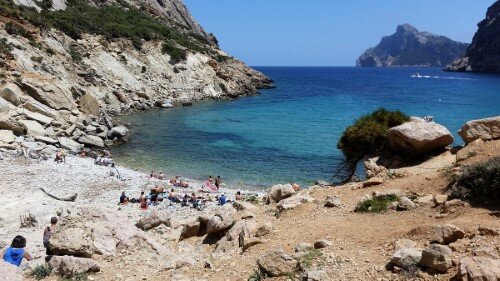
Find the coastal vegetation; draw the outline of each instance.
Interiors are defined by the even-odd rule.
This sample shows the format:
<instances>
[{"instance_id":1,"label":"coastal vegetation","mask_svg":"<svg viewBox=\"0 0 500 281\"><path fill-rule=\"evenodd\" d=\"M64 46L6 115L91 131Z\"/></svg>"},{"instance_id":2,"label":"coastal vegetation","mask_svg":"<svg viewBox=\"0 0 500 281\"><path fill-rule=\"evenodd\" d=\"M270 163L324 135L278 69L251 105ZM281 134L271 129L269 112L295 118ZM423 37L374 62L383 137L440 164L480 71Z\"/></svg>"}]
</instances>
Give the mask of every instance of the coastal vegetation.
<instances>
[{"instance_id":1,"label":"coastal vegetation","mask_svg":"<svg viewBox=\"0 0 500 281\"><path fill-rule=\"evenodd\" d=\"M393 194L389 194L389 195L381 197L375 197L364 200L358 203L356 207L355 208L355 212L366 213L366 212L377 213L387 211L389 205L393 202L394 202L398 201L399 197L397 195Z\"/></svg>"},{"instance_id":2,"label":"coastal vegetation","mask_svg":"<svg viewBox=\"0 0 500 281\"><path fill-rule=\"evenodd\" d=\"M78 0L68 0L66 10L53 11L46 9L49 5L42 5L43 10L39 12L32 8L15 5L12 0L2 0L0 4L0 13L6 16L17 18L21 17L41 29L54 28L60 30L73 39L81 39L83 34L90 34L101 35L107 39L122 38L129 39L137 50L141 50L144 41L156 40L163 41L162 51L170 55L175 62L185 60L188 50L203 53L217 58L218 61L222 61L217 53L211 50L210 43L206 39L192 33L179 31L180 29L171 27L165 22L132 6L124 1L120 1L116 4L106 4L94 5ZM28 38L34 35L17 23L7 23L5 29L10 34L16 34Z\"/></svg>"},{"instance_id":3,"label":"coastal vegetation","mask_svg":"<svg viewBox=\"0 0 500 281\"><path fill-rule=\"evenodd\" d=\"M354 124L346 128L341 137L337 145L344 155L346 164L342 166L348 176L342 181L350 180L354 174L358 162L366 155L380 152L385 148L387 136L390 128L400 125L409 120L410 117L399 111L390 111L384 108L380 108L368 115L364 115L357 119Z\"/></svg>"},{"instance_id":4,"label":"coastal vegetation","mask_svg":"<svg viewBox=\"0 0 500 281\"><path fill-rule=\"evenodd\" d=\"M494 157L484 162L473 164L465 167L462 173L458 175L454 184L451 190L452 192L451 196L454 198L458 198L464 200L477 204L492 204L498 206L500 205L500 157Z\"/></svg>"}]
</instances>

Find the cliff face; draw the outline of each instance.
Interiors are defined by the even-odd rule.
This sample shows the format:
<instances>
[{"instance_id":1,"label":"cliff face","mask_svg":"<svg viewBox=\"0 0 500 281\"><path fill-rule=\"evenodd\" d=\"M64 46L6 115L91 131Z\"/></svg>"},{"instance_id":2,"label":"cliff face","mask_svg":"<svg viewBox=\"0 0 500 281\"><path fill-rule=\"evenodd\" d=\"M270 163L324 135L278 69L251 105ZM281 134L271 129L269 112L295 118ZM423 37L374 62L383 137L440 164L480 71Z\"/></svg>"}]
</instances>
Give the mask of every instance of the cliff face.
<instances>
[{"instance_id":1,"label":"cliff face","mask_svg":"<svg viewBox=\"0 0 500 281\"><path fill-rule=\"evenodd\" d=\"M450 65L444 70L453 71L489 72L500 73L500 1L496 1L493 5L488 8L486 18L478 24L478 29L464 57L456 61L451 65Z\"/></svg>"},{"instance_id":2,"label":"cliff face","mask_svg":"<svg viewBox=\"0 0 500 281\"><path fill-rule=\"evenodd\" d=\"M115 137L108 134L113 126L110 116L131 111L189 103L194 100L228 98L256 94L258 89L272 86L272 81L261 73L250 68L240 61L229 56L219 49L216 38L204 30L191 16L181 0L167 0L88 2L81 0L47 0L41 1L21 0L0 2L0 129L13 131L17 135L28 135L32 138L45 139L47 143L57 144L59 138L69 138L77 141L89 136L95 140L89 146L111 144Z\"/></svg>"},{"instance_id":3,"label":"cliff face","mask_svg":"<svg viewBox=\"0 0 500 281\"><path fill-rule=\"evenodd\" d=\"M465 52L468 45L464 43L456 42L446 37L433 34L426 32L420 32L415 28L408 24L404 24L397 27L396 33L382 38L381 42L375 47L369 49L359 57L356 63L357 66L366 67L403 66L443 66L462 56Z\"/></svg>"}]
</instances>

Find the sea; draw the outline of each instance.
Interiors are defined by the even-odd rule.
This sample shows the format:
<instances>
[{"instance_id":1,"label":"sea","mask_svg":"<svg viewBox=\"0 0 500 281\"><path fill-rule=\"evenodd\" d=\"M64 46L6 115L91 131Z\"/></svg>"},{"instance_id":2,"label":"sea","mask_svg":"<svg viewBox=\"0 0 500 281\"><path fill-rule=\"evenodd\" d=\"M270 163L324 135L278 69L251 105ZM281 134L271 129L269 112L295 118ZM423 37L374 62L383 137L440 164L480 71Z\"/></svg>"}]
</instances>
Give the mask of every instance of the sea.
<instances>
[{"instance_id":1,"label":"sea","mask_svg":"<svg viewBox=\"0 0 500 281\"><path fill-rule=\"evenodd\" d=\"M500 75L443 72L438 68L407 68L309 67L254 67L276 81L276 89L262 90L258 96L246 97L231 101L201 101L192 106L141 112L122 117L122 121L130 124L132 134L130 142L113 149L113 156L119 164L147 172L153 170L198 180L220 175L227 187L240 188L267 188L273 184L295 182L306 186L318 180L330 180L343 157L336 145L344 129L361 116L381 107L393 110L400 110L411 116L433 116L436 122L448 128L455 138L454 145L464 144L457 132L466 121L500 115Z\"/></svg>"}]
</instances>

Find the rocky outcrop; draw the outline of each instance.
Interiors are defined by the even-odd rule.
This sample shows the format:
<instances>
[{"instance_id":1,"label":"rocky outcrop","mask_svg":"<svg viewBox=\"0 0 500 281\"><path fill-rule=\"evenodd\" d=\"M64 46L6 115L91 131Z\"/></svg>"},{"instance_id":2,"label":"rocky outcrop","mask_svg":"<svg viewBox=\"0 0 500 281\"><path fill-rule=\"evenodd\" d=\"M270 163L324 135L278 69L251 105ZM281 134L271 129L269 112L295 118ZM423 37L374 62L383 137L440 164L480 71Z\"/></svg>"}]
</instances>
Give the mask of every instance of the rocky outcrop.
<instances>
[{"instance_id":1,"label":"rocky outcrop","mask_svg":"<svg viewBox=\"0 0 500 281\"><path fill-rule=\"evenodd\" d=\"M49 262L49 265L52 269L53 272L63 277L71 277L82 274L90 272L99 272L100 268L98 264L93 260L89 258L82 258L70 256L52 256Z\"/></svg>"},{"instance_id":2,"label":"rocky outcrop","mask_svg":"<svg viewBox=\"0 0 500 281\"><path fill-rule=\"evenodd\" d=\"M480 281L489 280L493 281L496 280L500 280L500 260L495 260L490 258L484 257L466 257L460 260L459 269L456 276L455 275L455 280L472 281Z\"/></svg>"},{"instance_id":3,"label":"rocky outcrop","mask_svg":"<svg viewBox=\"0 0 500 281\"><path fill-rule=\"evenodd\" d=\"M274 251L266 254L258 258L257 263L262 272L266 273L268 276L273 277L286 276L292 273L297 269L298 265L298 261L294 259L289 255L281 251Z\"/></svg>"},{"instance_id":4,"label":"rocky outcrop","mask_svg":"<svg viewBox=\"0 0 500 281\"><path fill-rule=\"evenodd\" d=\"M164 40L154 40L148 37L140 39L140 51L136 41L125 38L114 38L108 41L107 36L82 33L77 36L57 25L41 29L28 17L22 20L15 14L0 18L0 27L5 24L7 18L22 29L30 30L29 35L23 36L0 28L0 38L5 39L9 47L0 67L3 78L0 83L0 129L13 131L16 136L28 135L33 142L35 136L76 141L88 148L102 148L127 140L129 133L127 129L114 123L113 116L140 110L155 108L166 108L203 99L232 99L240 96L256 94L258 89L272 87L272 81L261 73L246 66L243 62L231 57L219 49L216 38L207 32L194 20L181 0L152 0L142 1L130 0L118 3L95 3L98 9L108 5L115 5L126 10L133 9L154 19L160 25L184 40L185 46L176 42L174 47L185 53L185 58L172 61L172 54L164 51ZM37 1L7 1L16 10L14 3L33 7L39 11L43 9ZM76 4L59 1L53 7L52 11L69 9ZM61 143L55 143L55 147L66 147ZM84 6L94 3L80 3Z\"/></svg>"},{"instance_id":5,"label":"rocky outcrop","mask_svg":"<svg viewBox=\"0 0 500 281\"><path fill-rule=\"evenodd\" d=\"M461 128L458 133L466 143L470 143L478 139L487 140L500 139L500 116L493 117L469 121L465 124Z\"/></svg>"},{"instance_id":6,"label":"rocky outcrop","mask_svg":"<svg viewBox=\"0 0 500 281\"><path fill-rule=\"evenodd\" d=\"M449 145L453 142L453 137L449 131L442 125L432 122L428 122L421 120L414 120L389 129L387 141L389 148L400 155L407 156L411 156L424 155L441 148L443 148Z\"/></svg>"},{"instance_id":7,"label":"rocky outcrop","mask_svg":"<svg viewBox=\"0 0 500 281\"><path fill-rule=\"evenodd\" d=\"M464 54L468 44L456 42L446 37L437 35L427 32L420 32L414 27L408 24L398 25L396 32L392 35L384 37L377 46L369 49L359 57L356 63L357 66L366 67L406 66L444 66L452 62Z\"/></svg>"},{"instance_id":8,"label":"rocky outcrop","mask_svg":"<svg viewBox=\"0 0 500 281\"><path fill-rule=\"evenodd\" d=\"M296 192L296 191L291 184L279 184L271 187L272 188L268 190L265 200L268 204L272 203L276 203L297 193Z\"/></svg>"},{"instance_id":9,"label":"rocky outcrop","mask_svg":"<svg viewBox=\"0 0 500 281\"><path fill-rule=\"evenodd\" d=\"M492 6L489 7L486 14L486 18L478 24L478 29L473 38L471 43L466 52L464 57L447 66L445 70L450 71L489 72L500 73L500 1L495 1Z\"/></svg>"},{"instance_id":10,"label":"rocky outcrop","mask_svg":"<svg viewBox=\"0 0 500 281\"><path fill-rule=\"evenodd\" d=\"M136 224L136 226L142 230L149 230L153 228L157 227L161 225L170 226L170 217L168 213L160 212L155 210L150 213L147 214L139 220Z\"/></svg>"},{"instance_id":11,"label":"rocky outcrop","mask_svg":"<svg viewBox=\"0 0 500 281\"><path fill-rule=\"evenodd\" d=\"M458 240L464 238L465 234L464 231L454 225L450 224L446 224L448 225L439 225L434 227L433 230L434 234L432 238L431 237L431 242L435 242L441 244L449 244Z\"/></svg>"},{"instance_id":12,"label":"rocky outcrop","mask_svg":"<svg viewBox=\"0 0 500 281\"><path fill-rule=\"evenodd\" d=\"M443 245L433 244L423 250L421 259L420 264L424 266L437 271L438 272L444 273L448 271L448 269L452 267L452 250L448 247Z\"/></svg>"}]
</instances>

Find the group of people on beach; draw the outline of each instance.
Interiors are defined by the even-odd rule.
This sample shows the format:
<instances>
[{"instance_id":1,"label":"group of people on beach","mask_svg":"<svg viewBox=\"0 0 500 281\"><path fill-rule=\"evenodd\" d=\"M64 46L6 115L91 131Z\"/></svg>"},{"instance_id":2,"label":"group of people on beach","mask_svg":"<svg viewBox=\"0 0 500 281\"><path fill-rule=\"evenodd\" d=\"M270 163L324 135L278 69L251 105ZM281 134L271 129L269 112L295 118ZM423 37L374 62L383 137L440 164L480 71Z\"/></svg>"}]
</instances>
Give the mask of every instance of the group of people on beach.
<instances>
[{"instance_id":1,"label":"group of people on beach","mask_svg":"<svg viewBox=\"0 0 500 281\"><path fill-rule=\"evenodd\" d=\"M26 238L18 234L12 241L9 247L6 248L0 255L3 261L14 266L19 267L24 259L28 261L33 260L32 256L25 250L27 243ZM51 217L51 224L44 229L43 238L43 246L45 247L47 256L46 261L49 261L53 254L50 248L50 240L56 228L58 221L58 217Z\"/></svg>"}]
</instances>

